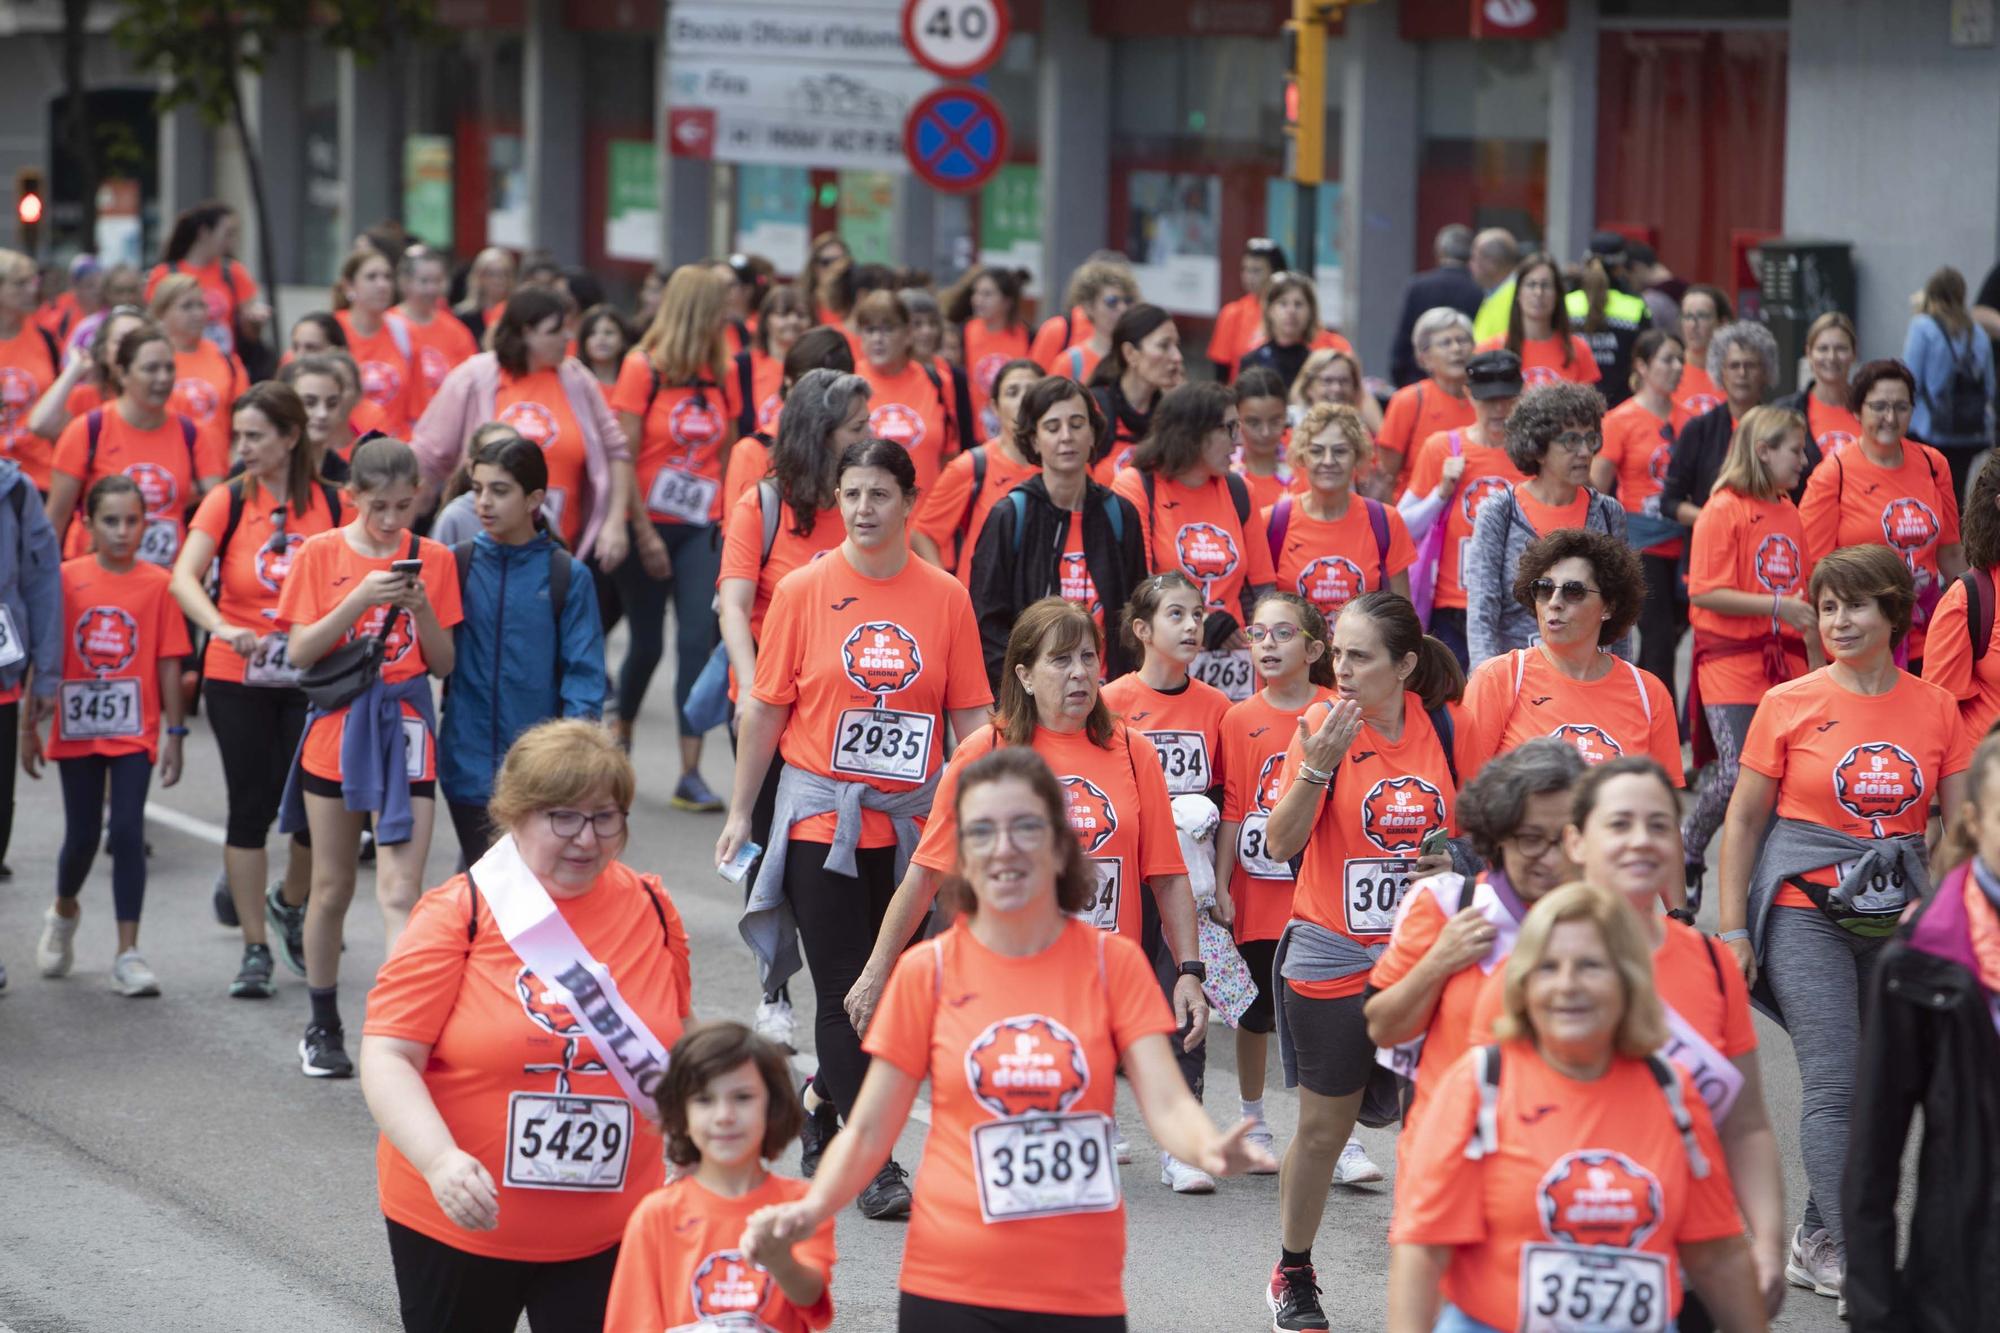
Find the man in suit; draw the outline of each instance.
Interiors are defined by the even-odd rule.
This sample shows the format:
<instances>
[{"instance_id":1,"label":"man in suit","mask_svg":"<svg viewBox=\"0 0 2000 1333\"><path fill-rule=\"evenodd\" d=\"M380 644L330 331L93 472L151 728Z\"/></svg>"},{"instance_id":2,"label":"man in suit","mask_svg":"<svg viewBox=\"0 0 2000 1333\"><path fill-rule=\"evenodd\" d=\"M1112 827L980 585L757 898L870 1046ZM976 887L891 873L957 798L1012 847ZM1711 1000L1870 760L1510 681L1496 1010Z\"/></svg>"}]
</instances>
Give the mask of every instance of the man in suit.
<instances>
[{"instance_id":1,"label":"man in suit","mask_svg":"<svg viewBox=\"0 0 2000 1333\"><path fill-rule=\"evenodd\" d=\"M1411 343L1415 323L1424 312L1440 305L1460 310L1472 319L1485 293L1469 267L1474 251L1472 229L1454 222L1439 230L1433 244L1437 267L1415 275L1408 286L1390 351L1390 374L1398 388L1421 380L1425 373L1418 365Z\"/></svg>"}]
</instances>

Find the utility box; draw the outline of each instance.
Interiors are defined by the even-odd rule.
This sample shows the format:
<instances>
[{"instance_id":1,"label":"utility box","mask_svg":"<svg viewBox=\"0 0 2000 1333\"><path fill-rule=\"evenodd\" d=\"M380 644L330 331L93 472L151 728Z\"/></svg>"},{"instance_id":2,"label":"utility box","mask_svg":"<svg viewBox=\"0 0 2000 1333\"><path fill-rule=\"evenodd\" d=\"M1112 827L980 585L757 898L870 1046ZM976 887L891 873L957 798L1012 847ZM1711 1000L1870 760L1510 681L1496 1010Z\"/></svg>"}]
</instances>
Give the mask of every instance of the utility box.
<instances>
[{"instance_id":1,"label":"utility box","mask_svg":"<svg viewBox=\"0 0 2000 1333\"><path fill-rule=\"evenodd\" d=\"M1772 386L1773 394L1788 394L1798 389L1799 365L1806 355L1806 333L1814 321L1828 311L1839 311L1858 321L1857 288L1852 242L1779 237L1764 241L1758 248L1757 263L1762 318L1778 343L1779 355L1779 382Z\"/></svg>"}]
</instances>

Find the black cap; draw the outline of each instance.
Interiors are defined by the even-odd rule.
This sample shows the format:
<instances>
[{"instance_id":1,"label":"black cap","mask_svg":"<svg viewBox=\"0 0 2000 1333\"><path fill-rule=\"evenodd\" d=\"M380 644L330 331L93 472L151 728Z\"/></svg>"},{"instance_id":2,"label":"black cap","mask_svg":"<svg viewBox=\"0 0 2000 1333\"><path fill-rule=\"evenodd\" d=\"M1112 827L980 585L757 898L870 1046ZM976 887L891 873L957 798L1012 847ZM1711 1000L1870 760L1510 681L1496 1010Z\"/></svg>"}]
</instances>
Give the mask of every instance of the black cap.
<instances>
[{"instance_id":1,"label":"black cap","mask_svg":"<svg viewBox=\"0 0 2000 1333\"><path fill-rule=\"evenodd\" d=\"M1522 362L1516 354L1503 350L1492 350L1476 354L1467 363L1468 394L1476 400L1516 397L1523 392Z\"/></svg>"},{"instance_id":2,"label":"black cap","mask_svg":"<svg viewBox=\"0 0 2000 1333\"><path fill-rule=\"evenodd\" d=\"M1610 260L1619 260L1624 258L1627 252L1628 239L1620 233L1609 231L1597 231L1592 234L1589 241L1588 255Z\"/></svg>"}]
</instances>

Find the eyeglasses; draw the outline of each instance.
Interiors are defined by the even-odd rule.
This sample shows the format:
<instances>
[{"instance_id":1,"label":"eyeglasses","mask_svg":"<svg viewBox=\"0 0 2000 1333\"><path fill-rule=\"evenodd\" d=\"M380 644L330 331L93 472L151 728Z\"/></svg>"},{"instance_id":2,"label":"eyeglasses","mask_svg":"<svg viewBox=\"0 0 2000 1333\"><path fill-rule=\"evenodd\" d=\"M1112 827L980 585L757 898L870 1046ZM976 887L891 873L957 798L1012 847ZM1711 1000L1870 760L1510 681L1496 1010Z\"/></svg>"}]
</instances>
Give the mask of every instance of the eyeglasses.
<instances>
[{"instance_id":1,"label":"eyeglasses","mask_svg":"<svg viewBox=\"0 0 2000 1333\"><path fill-rule=\"evenodd\" d=\"M1311 444L1302 449L1303 456L1310 461L1330 461L1351 462L1356 456L1356 452L1351 446L1343 444L1337 445Z\"/></svg>"},{"instance_id":2,"label":"eyeglasses","mask_svg":"<svg viewBox=\"0 0 2000 1333\"><path fill-rule=\"evenodd\" d=\"M1537 603L1549 602L1559 594L1566 603L1580 603L1587 595L1601 595L1601 590L1589 586L1578 581L1566 581L1559 584L1546 577L1530 583L1530 589Z\"/></svg>"},{"instance_id":3,"label":"eyeglasses","mask_svg":"<svg viewBox=\"0 0 2000 1333\"><path fill-rule=\"evenodd\" d=\"M560 839L570 840L579 836L587 823L599 841L604 841L620 836L627 828L627 811L615 808L588 814L580 811L561 809L547 811L546 816L552 833Z\"/></svg>"},{"instance_id":4,"label":"eyeglasses","mask_svg":"<svg viewBox=\"0 0 2000 1333\"><path fill-rule=\"evenodd\" d=\"M1301 634L1299 626L1289 624L1267 625L1253 623L1245 628L1246 637L1253 643L1263 643L1267 638L1277 645L1289 644Z\"/></svg>"},{"instance_id":5,"label":"eyeglasses","mask_svg":"<svg viewBox=\"0 0 2000 1333\"><path fill-rule=\"evenodd\" d=\"M1519 290L1523 292L1553 293L1556 289L1555 284L1546 279L1535 279L1519 283Z\"/></svg>"},{"instance_id":6,"label":"eyeglasses","mask_svg":"<svg viewBox=\"0 0 2000 1333\"><path fill-rule=\"evenodd\" d=\"M1531 861L1539 859L1558 844L1560 837L1531 830L1516 833L1506 840L1525 858Z\"/></svg>"},{"instance_id":7,"label":"eyeglasses","mask_svg":"<svg viewBox=\"0 0 2000 1333\"><path fill-rule=\"evenodd\" d=\"M1046 818L1024 816L1015 819L1004 826L1006 836L1016 851L1037 851L1047 843L1052 827ZM1004 827L989 821L978 821L961 827L960 840L964 849L976 855L988 855L996 849Z\"/></svg>"},{"instance_id":8,"label":"eyeglasses","mask_svg":"<svg viewBox=\"0 0 2000 1333\"><path fill-rule=\"evenodd\" d=\"M1112 292L1103 294L1098 298L1102 304L1111 309L1121 309L1129 304L1129 299L1121 293Z\"/></svg>"},{"instance_id":9,"label":"eyeglasses","mask_svg":"<svg viewBox=\"0 0 2000 1333\"><path fill-rule=\"evenodd\" d=\"M1913 411L1913 406L1910 402L1901 400L1869 401L1862 405L1863 411L1871 415L1884 416L1898 416Z\"/></svg>"},{"instance_id":10,"label":"eyeglasses","mask_svg":"<svg viewBox=\"0 0 2000 1333\"><path fill-rule=\"evenodd\" d=\"M1557 436L1552 442L1551 447L1558 447L1575 454L1594 455L1602 449L1603 441L1602 433L1569 431Z\"/></svg>"}]
</instances>

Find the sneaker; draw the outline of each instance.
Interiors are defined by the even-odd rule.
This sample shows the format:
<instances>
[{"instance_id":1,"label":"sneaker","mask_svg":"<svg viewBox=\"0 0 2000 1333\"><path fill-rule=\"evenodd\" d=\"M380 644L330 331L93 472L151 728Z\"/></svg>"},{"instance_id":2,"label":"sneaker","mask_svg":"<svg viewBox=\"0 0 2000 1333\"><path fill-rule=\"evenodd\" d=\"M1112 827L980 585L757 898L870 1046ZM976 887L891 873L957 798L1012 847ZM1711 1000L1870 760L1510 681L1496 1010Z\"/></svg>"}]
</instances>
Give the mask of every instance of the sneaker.
<instances>
[{"instance_id":1,"label":"sneaker","mask_svg":"<svg viewBox=\"0 0 2000 1333\"><path fill-rule=\"evenodd\" d=\"M306 910L302 907L292 907L283 901L280 882L273 882L267 889L265 897L267 921L286 965L300 977L306 976L303 937Z\"/></svg>"},{"instance_id":2,"label":"sneaker","mask_svg":"<svg viewBox=\"0 0 2000 1333\"><path fill-rule=\"evenodd\" d=\"M1161 1157L1161 1183L1179 1194L1213 1194L1216 1189L1216 1180L1206 1172L1162 1152Z\"/></svg>"},{"instance_id":3,"label":"sneaker","mask_svg":"<svg viewBox=\"0 0 2000 1333\"><path fill-rule=\"evenodd\" d=\"M298 1048L303 1073L310 1078L347 1078L353 1075L354 1067L344 1048L344 1032L339 1026L329 1027L313 1024L308 1026Z\"/></svg>"},{"instance_id":4,"label":"sneaker","mask_svg":"<svg viewBox=\"0 0 2000 1333\"><path fill-rule=\"evenodd\" d=\"M912 1195L907 1181L909 1173L891 1157L868 1186L862 1191L857 1200L857 1208L866 1217L877 1220L890 1220L907 1217L911 1209Z\"/></svg>"},{"instance_id":5,"label":"sneaker","mask_svg":"<svg viewBox=\"0 0 2000 1333\"><path fill-rule=\"evenodd\" d=\"M1133 1159L1130 1143L1115 1119L1112 1127L1113 1135L1113 1146L1115 1162L1119 1165L1130 1165Z\"/></svg>"},{"instance_id":6,"label":"sneaker","mask_svg":"<svg viewBox=\"0 0 2000 1333\"><path fill-rule=\"evenodd\" d=\"M112 971L113 982L122 996L134 998L160 995L160 988L157 978L138 951L134 949L119 953L114 960Z\"/></svg>"},{"instance_id":7,"label":"sneaker","mask_svg":"<svg viewBox=\"0 0 2000 1333\"><path fill-rule=\"evenodd\" d=\"M51 907L45 910L44 928L36 949L37 965L42 975L51 979L67 976L74 964L73 943L81 916L62 917Z\"/></svg>"},{"instance_id":8,"label":"sneaker","mask_svg":"<svg viewBox=\"0 0 2000 1333\"><path fill-rule=\"evenodd\" d=\"M839 1131L838 1114L831 1101L823 1098L818 1108L806 1114L800 1135L801 1147L801 1175L808 1179L813 1178L825 1150Z\"/></svg>"},{"instance_id":9,"label":"sneaker","mask_svg":"<svg viewBox=\"0 0 2000 1333\"><path fill-rule=\"evenodd\" d=\"M372 865L376 859L376 843L372 828L363 829L357 855L357 863Z\"/></svg>"},{"instance_id":10,"label":"sneaker","mask_svg":"<svg viewBox=\"0 0 2000 1333\"><path fill-rule=\"evenodd\" d=\"M794 1051L795 1019L793 1008L789 1001L784 999L770 1000L759 1001L753 1021L753 1030L760 1037L788 1050Z\"/></svg>"},{"instance_id":11,"label":"sneaker","mask_svg":"<svg viewBox=\"0 0 2000 1333\"><path fill-rule=\"evenodd\" d=\"M1342 1151L1336 1167L1333 1179L1335 1184L1352 1186L1380 1182L1384 1179L1384 1172L1369 1157L1357 1138L1350 1136Z\"/></svg>"},{"instance_id":12,"label":"sneaker","mask_svg":"<svg viewBox=\"0 0 2000 1333\"><path fill-rule=\"evenodd\" d=\"M1276 1264L1267 1289L1267 1303L1273 1314L1272 1329L1278 1333L1299 1330L1327 1330L1330 1326L1319 1299L1320 1292L1314 1268L1309 1265L1288 1268Z\"/></svg>"},{"instance_id":13,"label":"sneaker","mask_svg":"<svg viewBox=\"0 0 2000 1333\"><path fill-rule=\"evenodd\" d=\"M222 926L236 928L240 926L239 917L228 884L225 872L218 875L213 889L212 903L215 920Z\"/></svg>"},{"instance_id":14,"label":"sneaker","mask_svg":"<svg viewBox=\"0 0 2000 1333\"><path fill-rule=\"evenodd\" d=\"M670 804L675 808L696 813L717 813L723 811L724 803L706 784L698 772L690 772L683 775L670 798Z\"/></svg>"},{"instance_id":15,"label":"sneaker","mask_svg":"<svg viewBox=\"0 0 2000 1333\"><path fill-rule=\"evenodd\" d=\"M1273 1134L1265 1122L1258 1119L1245 1134L1245 1142L1262 1148L1276 1159L1278 1155ZM1280 1168L1274 1165L1267 1168L1253 1168L1246 1174L1257 1175L1276 1175Z\"/></svg>"},{"instance_id":16,"label":"sneaker","mask_svg":"<svg viewBox=\"0 0 2000 1333\"><path fill-rule=\"evenodd\" d=\"M238 973L229 985L228 992L232 998L269 998L275 993L272 979L274 966L272 952L267 944L247 944L244 950Z\"/></svg>"},{"instance_id":17,"label":"sneaker","mask_svg":"<svg viewBox=\"0 0 2000 1333\"><path fill-rule=\"evenodd\" d=\"M1829 1231L1822 1229L1807 1236L1800 1225L1795 1228L1785 1273L1787 1280L1793 1285L1809 1289L1822 1296L1837 1297L1841 1295L1844 1278L1844 1258Z\"/></svg>"},{"instance_id":18,"label":"sneaker","mask_svg":"<svg viewBox=\"0 0 2000 1333\"><path fill-rule=\"evenodd\" d=\"M1698 916L1703 896L1703 887L1706 869L1702 862L1689 861L1685 863L1686 907L1690 913Z\"/></svg>"}]
</instances>

